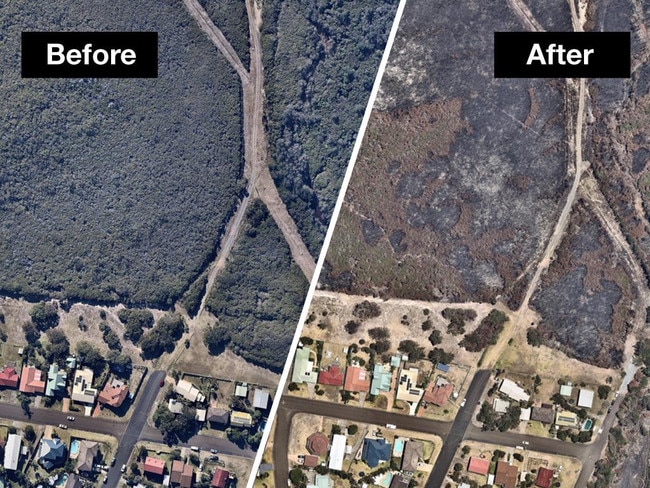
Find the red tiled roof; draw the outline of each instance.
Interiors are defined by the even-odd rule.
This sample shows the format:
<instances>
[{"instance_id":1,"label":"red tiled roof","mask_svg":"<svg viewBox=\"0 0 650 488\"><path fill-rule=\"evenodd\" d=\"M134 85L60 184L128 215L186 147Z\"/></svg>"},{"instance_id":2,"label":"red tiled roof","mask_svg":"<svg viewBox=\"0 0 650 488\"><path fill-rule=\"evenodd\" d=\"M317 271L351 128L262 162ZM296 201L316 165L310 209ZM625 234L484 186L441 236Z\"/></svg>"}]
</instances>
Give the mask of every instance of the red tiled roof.
<instances>
[{"instance_id":1,"label":"red tiled roof","mask_svg":"<svg viewBox=\"0 0 650 488\"><path fill-rule=\"evenodd\" d=\"M19 391L26 393L44 393L45 389L45 381L42 380L42 372L34 367L27 366L23 366L20 383Z\"/></svg>"},{"instance_id":2,"label":"red tiled roof","mask_svg":"<svg viewBox=\"0 0 650 488\"><path fill-rule=\"evenodd\" d=\"M183 471L184 464L182 460L173 460L172 467L170 477L170 483L180 483L181 476Z\"/></svg>"},{"instance_id":3,"label":"red tiled roof","mask_svg":"<svg viewBox=\"0 0 650 488\"><path fill-rule=\"evenodd\" d=\"M517 483L518 473L517 467L502 461L498 461L496 469L495 484L503 486L505 488L515 488Z\"/></svg>"},{"instance_id":4,"label":"red tiled roof","mask_svg":"<svg viewBox=\"0 0 650 488\"><path fill-rule=\"evenodd\" d=\"M554 470L548 469L544 467L540 467L537 476L535 484L541 488L551 488L552 479L554 474Z\"/></svg>"},{"instance_id":5,"label":"red tiled roof","mask_svg":"<svg viewBox=\"0 0 650 488\"><path fill-rule=\"evenodd\" d=\"M194 472L192 466L189 464L185 464L183 470L181 474L180 483L181 488L191 488L193 482Z\"/></svg>"},{"instance_id":6,"label":"red tiled roof","mask_svg":"<svg viewBox=\"0 0 650 488\"><path fill-rule=\"evenodd\" d=\"M318 379L318 383L325 385L342 386L344 379L344 375L340 368L336 366L330 365L327 370L323 370L319 372Z\"/></svg>"},{"instance_id":7,"label":"red tiled roof","mask_svg":"<svg viewBox=\"0 0 650 488\"><path fill-rule=\"evenodd\" d=\"M319 462L319 457L314 455L307 455L305 456L304 457L304 466L307 467L314 467L318 466Z\"/></svg>"},{"instance_id":8,"label":"red tiled roof","mask_svg":"<svg viewBox=\"0 0 650 488\"><path fill-rule=\"evenodd\" d=\"M228 471L223 470L219 468L217 468L214 473L211 483L211 487L218 488L225 488L226 486L229 475Z\"/></svg>"},{"instance_id":9,"label":"red tiled roof","mask_svg":"<svg viewBox=\"0 0 650 488\"><path fill-rule=\"evenodd\" d=\"M471 457L469 461L468 468L467 470L472 473L478 474L487 475L489 471L490 462L488 460L475 457Z\"/></svg>"},{"instance_id":10,"label":"red tiled roof","mask_svg":"<svg viewBox=\"0 0 650 488\"><path fill-rule=\"evenodd\" d=\"M370 376L366 369L361 367L352 366L347 368L345 378L345 383L344 390L352 392L369 392L370 388Z\"/></svg>"},{"instance_id":11,"label":"red tiled roof","mask_svg":"<svg viewBox=\"0 0 650 488\"><path fill-rule=\"evenodd\" d=\"M165 464L164 460L159 459L147 456L145 460L144 466L143 468L144 472L160 475L164 474Z\"/></svg>"},{"instance_id":12,"label":"red tiled roof","mask_svg":"<svg viewBox=\"0 0 650 488\"><path fill-rule=\"evenodd\" d=\"M14 367L6 366L0 373L0 386L13 387L17 387L19 379L19 376L16 371Z\"/></svg>"},{"instance_id":13,"label":"red tiled roof","mask_svg":"<svg viewBox=\"0 0 650 488\"><path fill-rule=\"evenodd\" d=\"M106 404L112 407L120 407L121 405L128 395L129 391L127 386L123 385L118 387L114 387L109 384L107 384L103 390L99 393L98 397L98 401L101 403Z\"/></svg>"},{"instance_id":14,"label":"red tiled roof","mask_svg":"<svg viewBox=\"0 0 650 488\"><path fill-rule=\"evenodd\" d=\"M449 398L453 392L453 385L449 383L443 386L436 386L432 383L428 387L423 396L423 401L434 404L438 406L442 406L446 404Z\"/></svg>"},{"instance_id":15,"label":"red tiled roof","mask_svg":"<svg viewBox=\"0 0 650 488\"><path fill-rule=\"evenodd\" d=\"M320 432L313 432L307 439L307 449L311 454L321 456L319 455L323 455L327 452L329 445L329 441L328 437L324 434Z\"/></svg>"}]
</instances>

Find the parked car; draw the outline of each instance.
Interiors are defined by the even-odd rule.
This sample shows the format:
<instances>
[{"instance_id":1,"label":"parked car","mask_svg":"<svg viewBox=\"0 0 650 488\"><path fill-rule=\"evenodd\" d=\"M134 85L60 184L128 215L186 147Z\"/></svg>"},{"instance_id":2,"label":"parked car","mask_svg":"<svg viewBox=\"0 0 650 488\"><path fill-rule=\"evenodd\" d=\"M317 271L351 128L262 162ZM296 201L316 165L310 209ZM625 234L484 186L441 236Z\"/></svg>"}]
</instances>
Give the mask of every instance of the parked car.
<instances>
[{"instance_id":1,"label":"parked car","mask_svg":"<svg viewBox=\"0 0 650 488\"><path fill-rule=\"evenodd\" d=\"M126 470L126 464L123 464L120 470L121 473L124 473Z\"/></svg>"},{"instance_id":2,"label":"parked car","mask_svg":"<svg viewBox=\"0 0 650 488\"><path fill-rule=\"evenodd\" d=\"M165 384L165 380L163 379L161 379L159 385L162 388Z\"/></svg>"},{"instance_id":3,"label":"parked car","mask_svg":"<svg viewBox=\"0 0 650 488\"><path fill-rule=\"evenodd\" d=\"M466 402L466 398L464 398L460 404L460 406L461 408L465 406Z\"/></svg>"},{"instance_id":4,"label":"parked car","mask_svg":"<svg viewBox=\"0 0 650 488\"><path fill-rule=\"evenodd\" d=\"M108 476L106 474L103 479L103 484L106 484L108 480Z\"/></svg>"},{"instance_id":5,"label":"parked car","mask_svg":"<svg viewBox=\"0 0 650 488\"><path fill-rule=\"evenodd\" d=\"M67 416L67 420L70 421L74 421L75 419L75 417L73 416Z\"/></svg>"},{"instance_id":6,"label":"parked car","mask_svg":"<svg viewBox=\"0 0 650 488\"><path fill-rule=\"evenodd\" d=\"M192 446L189 448L193 451L197 451L196 452L200 451L200 448L197 446Z\"/></svg>"},{"instance_id":7,"label":"parked car","mask_svg":"<svg viewBox=\"0 0 650 488\"><path fill-rule=\"evenodd\" d=\"M209 451L213 454L218 454L218 450L214 449L212 449Z\"/></svg>"},{"instance_id":8,"label":"parked car","mask_svg":"<svg viewBox=\"0 0 650 488\"><path fill-rule=\"evenodd\" d=\"M394 424L386 424L386 426L384 426L388 429L392 429L390 430L396 429L396 425Z\"/></svg>"},{"instance_id":9,"label":"parked car","mask_svg":"<svg viewBox=\"0 0 650 488\"><path fill-rule=\"evenodd\" d=\"M58 427L65 430L66 429L68 428L67 425L63 424L59 424L59 426Z\"/></svg>"},{"instance_id":10,"label":"parked car","mask_svg":"<svg viewBox=\"0 0 650 488\"><path fill-rule=\"evenodd\" d=\"M113 466L115 465L116 459L114 456L111 461L110 465Z\"/></svg>"}]
</instances>

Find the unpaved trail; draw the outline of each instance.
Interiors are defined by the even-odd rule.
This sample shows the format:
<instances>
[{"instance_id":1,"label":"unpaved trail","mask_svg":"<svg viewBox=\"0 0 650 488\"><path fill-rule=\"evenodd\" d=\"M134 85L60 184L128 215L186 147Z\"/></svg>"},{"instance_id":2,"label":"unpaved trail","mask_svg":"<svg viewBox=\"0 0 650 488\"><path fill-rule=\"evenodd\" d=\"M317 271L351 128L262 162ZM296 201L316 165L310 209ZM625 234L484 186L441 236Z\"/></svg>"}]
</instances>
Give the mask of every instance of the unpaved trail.
<instances>
[{"instance_id":1,"label":"unpaved trail","mask_svg":"<svg viewBox=\"0 0 650 488\"><path fill-rule=\"evenodd\" d=\"M264 202L288 244L293 258L309 282L314 274L315 262L304 243L297 227L280 196L268 168L268 143L263 122L264 86L261 39L261 11L255 0L245 0L249 26L250 56L250 66L248 71L228 41L197 0L183 0L188 10L199 25L239 75L242 83L244 148L245 161L244 176L249 180L247 195L253 193ZM238 234L249 200L247 196L242 201L237 211L227 226L227 232L222 241L222 245L216 259L210 267L208 286L202 301L200 312L204 309L206 299L219 272L223 268Z\"/></svg>"},{"instance_id":2,"label":"unpaved trail","mask_svg":"<svg viewBox=\"0 0 650 488\"><path fill-rule=\"evenodd\" d=\"M540 23L537 21L527 5L523 1L519 0L508 0L509 6L528 30L533 31L543 32L544 30Z\"/></svg>"}]
</instances>

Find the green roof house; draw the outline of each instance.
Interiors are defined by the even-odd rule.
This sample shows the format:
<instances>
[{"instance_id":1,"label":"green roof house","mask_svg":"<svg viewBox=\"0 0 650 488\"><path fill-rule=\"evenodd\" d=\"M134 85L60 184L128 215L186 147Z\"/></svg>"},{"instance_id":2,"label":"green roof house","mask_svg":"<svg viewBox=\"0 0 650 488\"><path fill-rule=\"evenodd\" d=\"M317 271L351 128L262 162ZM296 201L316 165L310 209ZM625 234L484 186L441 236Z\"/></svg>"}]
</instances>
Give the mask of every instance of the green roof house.
<instances>
[{"instance_id":1,"label":"green roof house","mask_svg":"<svg viewBox=\"0 0 650 488\"><path fill-rule=\"evenodd\" d=\"M372 380L370 390L370 395L378 395L382 391L386 392L390 390L392 375L391 371L386 369L383 364L375 364L374 367Z\"/></svg>"},{"instance_id":2,"label":"green roof house","mask_svg":"<svg viewBox=\"0 0 650 488\"><path fill-rule=\"evenodd\" d=\"M51 397L65 394L66 387L67 381L67 372L63 370L60 370L57 364L51 364L48 371L46 387L45 394Z\"/></svg>"},{"instance_id":3,"label":"green roof house","mask_svg":"<svg viewBox=\"0 0 650 488\"><path fill-rule=\"evenodd\" d=\"M292 376L292 382L297 383L310 383L315 384L318 376L318 371L314 371L314 361L310 359L312 352L309 348L303 347L296 350Z\"/></svg>"}]
</instances>

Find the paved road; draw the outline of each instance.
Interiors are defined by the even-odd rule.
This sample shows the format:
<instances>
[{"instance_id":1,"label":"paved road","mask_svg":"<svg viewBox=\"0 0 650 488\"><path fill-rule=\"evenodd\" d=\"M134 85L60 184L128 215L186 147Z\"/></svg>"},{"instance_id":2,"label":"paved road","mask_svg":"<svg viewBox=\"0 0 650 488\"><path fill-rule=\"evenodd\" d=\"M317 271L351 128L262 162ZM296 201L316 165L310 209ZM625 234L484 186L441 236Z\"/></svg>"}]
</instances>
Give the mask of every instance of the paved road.
<instances>
[{"instance_id":1,"label":"paved road","mask_svg":"<svg viewBox=\"0 0 650 488\"><path fill-rule=\"evenodd\" d=\"M253 459L257 453L249 448L242 449L227 439L198 434L189 439L187 443L180 443L176 446L183 447L197 446L202 450L207 450L214 449L218 450L220 454L238 456ZM161 433L154 427L147 424L141 432L140 441L160 443L164 443Z\"/></svg>"},{"instance_id":2,"label":"paved road","mask_svg":"<svg viewBox=\"0 0 650 488\"><path fill-rule=\"evenodd\" d=\"M65 424L75 429L100 433L118 437L124 433L126 425L124 422L115 421L101 418L83 417L79 417L75 415L75 421L71 422L67 420L67 416L71 413L64 413L47 409L31 409L32 414L30 418L25 415L20 405L2 403L0 406L0 417L15 421L26 422L41 425L54 425Z\"/></svg>"},{"instance_id":3,"label":"paved road","mask_svg":"<svg viewBox=\"0 0 650 488\"><path fill-rule=\"evenodd\" d=\"M444 440L443 447L438 457L425 487L432 488L437 488L443 485L444 480L455 453L464 437L467 430L470 425L475 408L483 393L490 378L491 370L479 370L474 376L467 393L466 400L466 406L460 409L451 427L447 436Z\"/></svg>"},{"instance_id":4,"label":"paved road","mask_svg":"<svg viewBox=\"0 0 650 488\"><path fill-rule=\"evenodd\" d=\"M166 376L166 371L154 371L148 379L146 384L141 390L137 404L134 407L133 413L120 440L117 451L115 464L109 471L106 486L110 488L116 488L121 476L120 469L123 464L126 464L135 445L139 439L146 424L147 417L151 410L155 401L157 395L160 390L160 381L164 380Z\"/></svg>"},{"instance_id":5,"label":"paved road","mask_svg":"<svg viewBox=\"0 0 650 488\"><path fill-rule=\"evenodd\" d=\"M338 418L356 422L380 425L390 423L395 425L399 428L437 435L443 438L448 434L451 423L438 421L377 410L308 399L285 396L281 401L276 418L276 434L273 440L273 455L275 486L280 487L286 485L288 477L288 467L287 448L289 440L291 419L296 413L307 412L311 414Z\"/></svg>"}]
</instances>

